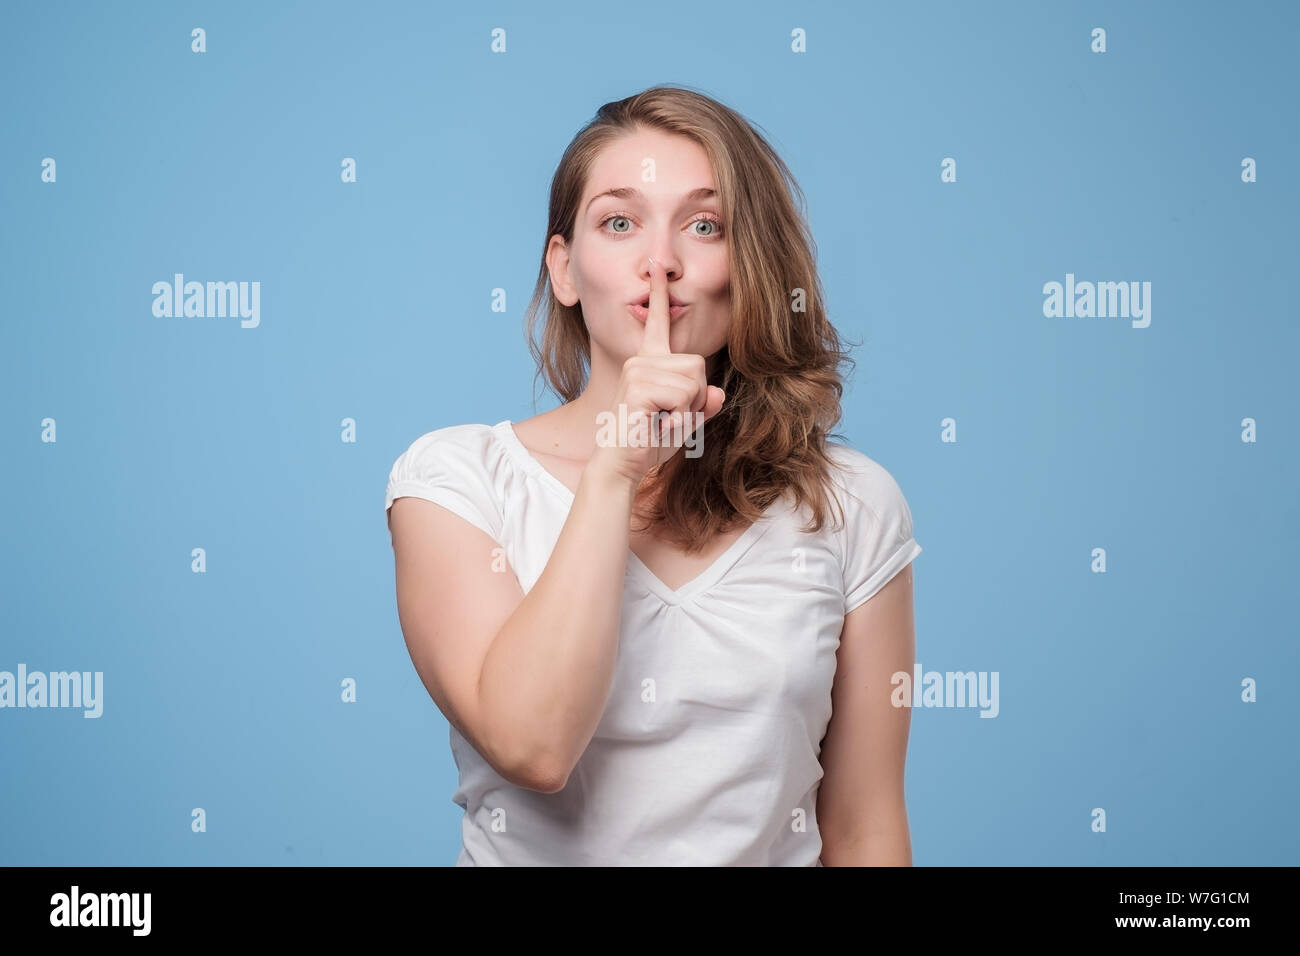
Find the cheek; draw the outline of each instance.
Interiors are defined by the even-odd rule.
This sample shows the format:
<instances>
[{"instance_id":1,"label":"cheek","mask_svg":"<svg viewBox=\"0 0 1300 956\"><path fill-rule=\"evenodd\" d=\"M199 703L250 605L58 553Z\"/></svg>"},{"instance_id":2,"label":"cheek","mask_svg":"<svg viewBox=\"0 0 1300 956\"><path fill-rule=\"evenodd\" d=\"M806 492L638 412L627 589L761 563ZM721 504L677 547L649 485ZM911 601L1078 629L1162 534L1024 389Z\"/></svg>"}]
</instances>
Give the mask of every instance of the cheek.
<instances>
[{"instance_id":1,"label":"cheek","mask_svg":"<svg viewBox=\"0 0 1300 956\"><path fill-rule=\"evenodd\" d=\"M716 301L725 304L729 302L730 294L730 276L728 264L725 255L719 257L717 261L713 263L708 275L707 287Z\"/></svg>"},{"instance_id":2,"label":"cheek","mask_svg":"<svg viewBox=\"0 0 1300 956\"><path fill-rule=\"evenodd\" d=\"M584 248L579 255L575 254L573 268L579 282L581 291L593 297L604 297L618 290L612 276L619 274L616 269L617 261L609 252L598 245Z\"/></svg>"},{"instance_id":3,"label":"cheek","mask_svg":"<svg viewBox=\"0 0 1300 956\"><path fill-rule=\"evenodd\" d=\"M715 314L710 333L716 349L726 345L729 339L732 316L731 311L731 301L729 277L724 268L715 291L716 308L713 310Z\"/></svg>"},{"instance_id":4,"label":"cheek","mask_svg":"<svg viewBox=\"0 0 1300 956\"><path fill-rule=\"evenodd\" d=\"M728 292L724 289L714 301L713 307L709 309L709 315L706 327L700 330L701 337L705 340L700 344L706 346L710 352L716 351L726 345L729 341L732 318Z\"/></svg>"}]
</instances>

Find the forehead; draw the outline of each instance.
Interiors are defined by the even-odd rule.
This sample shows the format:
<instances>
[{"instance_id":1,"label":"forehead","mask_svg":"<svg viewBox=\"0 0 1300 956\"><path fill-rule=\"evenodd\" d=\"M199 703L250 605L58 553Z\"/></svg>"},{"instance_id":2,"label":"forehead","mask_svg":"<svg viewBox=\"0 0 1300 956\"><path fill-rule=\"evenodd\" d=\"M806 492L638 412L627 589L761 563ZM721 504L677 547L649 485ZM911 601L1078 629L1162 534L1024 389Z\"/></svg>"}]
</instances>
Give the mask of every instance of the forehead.
<instances>
[{"instance_id":1,"label":"forehead","mask_svg":"<svg viewBox=\"0 0 1300 956\"><path fill-rule=\"evenodd\" d=\"M611 188L624 187L636 188L650 196L660 193L674 195L701 187L716 188L708 155L701 145L688 137L655 130L639 129L606 145L594 159L583 196L584 202L592 196ZM652 174L648 170L653 170L653 181L644 178Z\"/></svg>"}]
</instances>

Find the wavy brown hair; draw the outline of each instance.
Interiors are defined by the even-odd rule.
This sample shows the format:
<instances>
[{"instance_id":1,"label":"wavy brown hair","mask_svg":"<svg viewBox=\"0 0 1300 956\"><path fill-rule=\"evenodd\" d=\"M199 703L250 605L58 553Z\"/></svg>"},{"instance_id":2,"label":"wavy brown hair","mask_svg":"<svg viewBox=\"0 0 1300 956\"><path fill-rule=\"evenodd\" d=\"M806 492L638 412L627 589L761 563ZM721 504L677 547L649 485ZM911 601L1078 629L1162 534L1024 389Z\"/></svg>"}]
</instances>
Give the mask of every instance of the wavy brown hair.
<instances>
[{"instance_id":1,"label":"wavy brown hair","mask_svg":"<svg viewBox=\"0 0 1300 956\"><path fill-rule=\"evenodd\" d=\"M711 162L727 237L732 311L728 342L713 361L709 381L727 393L722 410L704 424L698 459L678 453L649 475L641 490L659 491L643 518L661 536L693 552L736 523L757 521L770 504L787 493L813 513L805 532L820 531L827 515L829 468L838 464L827 454L827 440L841 416L841 363L853 364L827 316L816 264L816 246L806 222L806 198L781 157L743 116L706 95L684 87L658 86L603 106L569 144L553 175L542 263L525 321L529 348L551 389L567 404L585 388L590 361L590 343L580 304L565 307L551 291L544 251L554 234L572 244L579 205L596 155L612 141L646 127L691 138L705 150ZM533 336L543 307L545 314L540 346Z\"/></svg>"}]
</instances>

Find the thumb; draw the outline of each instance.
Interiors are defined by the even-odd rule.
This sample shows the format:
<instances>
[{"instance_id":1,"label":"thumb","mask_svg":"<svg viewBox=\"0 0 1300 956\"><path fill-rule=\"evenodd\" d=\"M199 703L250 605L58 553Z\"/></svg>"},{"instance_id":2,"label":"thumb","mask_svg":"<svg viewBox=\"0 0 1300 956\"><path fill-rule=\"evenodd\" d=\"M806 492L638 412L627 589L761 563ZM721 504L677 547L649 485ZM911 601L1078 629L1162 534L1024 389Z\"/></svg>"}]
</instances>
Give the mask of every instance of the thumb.
<instances>
[{"instance_id":1,"label":"thumb","mask_svg":"<svg viewBox=\"0 0 1300 956\"><path fill-rule=\"evenodd\" d=\"M709 386L705 406L701 413L702 415L701 423L715 416L721 409L726 397L725 393L722 389L715 386Z\"/></svg>"},{"instance_id":2,"label":"thumb","mask_svg":"<svg viewBox=\"0 0 1300 956\"><path fill-rule=\"evenodd\" d=\"M692 413L688 416L692 426L684 433L693 437L702 436L702 430L705 422L718 414L725 400L725 393L722 389L715 386L708 386L706 402L703 409Z\"/></svg>"}]
</instances>

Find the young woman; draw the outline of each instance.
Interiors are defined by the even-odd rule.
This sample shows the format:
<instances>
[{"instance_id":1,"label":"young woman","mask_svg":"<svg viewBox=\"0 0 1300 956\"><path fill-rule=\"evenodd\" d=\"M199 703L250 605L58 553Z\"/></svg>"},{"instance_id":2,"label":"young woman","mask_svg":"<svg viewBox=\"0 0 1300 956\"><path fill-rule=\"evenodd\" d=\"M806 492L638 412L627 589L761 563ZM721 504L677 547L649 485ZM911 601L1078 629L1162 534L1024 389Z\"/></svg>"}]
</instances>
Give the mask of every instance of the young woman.
<instances>
[{"instance_id":1,"label":"young woman","mask_svg":"<svg viewBox=\"0 0 1300 956\"><path fill-rule=\"evenodd\" d=\"M385 497L395 557L398 615L414 666L446 719L460 778L453 800L465 809L459 865L806 865L911 864L903 784L910 711L891 705L892 674L913 670L912 561L919 553L906 500L889 472L864 454L826 439L840 416L842 350L826 314L800 190L782 160L750 123L725 106L688 88L658 87L604 106L568 147L553 178L544 258L528 316L529 346L564 405L525 421L455 425L422 434L393 464ZM541 346L533 340L538 311L545 311Z\"/></svg>"}]
</instances>

